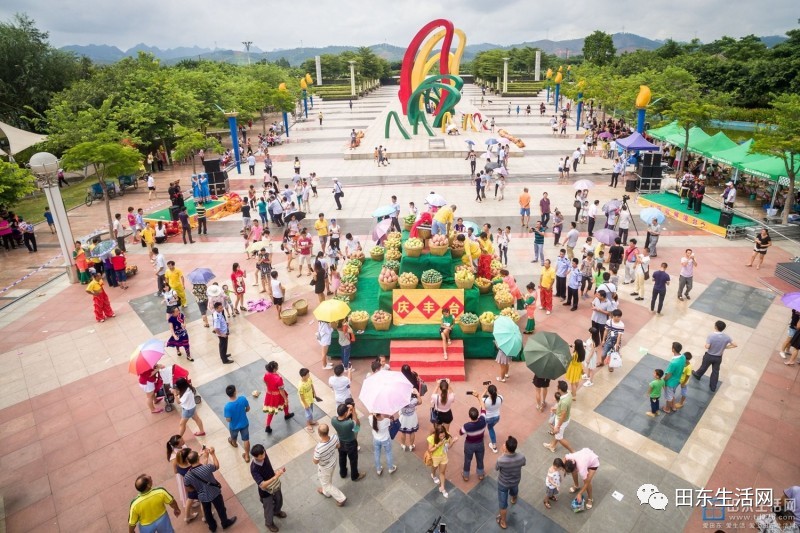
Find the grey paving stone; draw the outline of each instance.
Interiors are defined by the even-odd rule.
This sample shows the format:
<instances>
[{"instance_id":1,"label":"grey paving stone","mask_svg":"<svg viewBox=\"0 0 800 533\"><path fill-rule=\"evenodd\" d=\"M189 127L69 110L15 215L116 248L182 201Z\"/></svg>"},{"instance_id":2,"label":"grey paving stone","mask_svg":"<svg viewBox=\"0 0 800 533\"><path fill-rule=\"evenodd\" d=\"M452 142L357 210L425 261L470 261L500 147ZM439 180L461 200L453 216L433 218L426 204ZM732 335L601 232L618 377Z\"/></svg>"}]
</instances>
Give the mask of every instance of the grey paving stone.
<instances>
[{"instance_id":1,"label":"grey paving stone","mask_svg":"<svg viewBox=\"0 0 800 533\"><path fill-rule=\"evenodd\" d=\"M296 389L291 383L285 381L285 389L288 395L291 410L296 416L288 421L280 414L276 415L272 422L273 433L269 434L264 432L266 414L262 413L264 387L263 378L265 371L264 363L259 361L237 369L226 375L199 386L198 391L202 396L204 401L213 411L223 424L227 425L223 415L225 405L229 400L225 392L226 385L232 384L236 386L240 395L246 394L250 405L249 417L251 445L261 443L268 449L288 436L304 429L305 421ZM324 417L324 413L315 406L314 411L314 418L318 420ZM257 399L251 397L250 392L254 390L262 391L262 395Z\"/></svg>"},{"instance_id":2,"label":"grey paving stone","mask_svg":"<svg viewBox=\"0 0 800 533\"><path fill-rule=\"evenodd\" d=\"M689 398L685 407L676 413L670 414L661 413L655 418L648 417L645 413L649 411L649 400L646 393L648 384L653 378L653 371L657 368L666 369L668 361L647 353L603 401L596 409L598 413L676 452L680 452L708 406L713 394L707 388L707 377L700 381L690 380L688 393ZM662 409L665 401L662 395L661 403Z\"/></svg>"},{"instance_id":3,"label":"grey paving stone","mask_svg":"<svg viewBox=\"0 0 800 533\"><path fill-rule=\"evenodd\" d=\"M723 320L727 320L755 328L761 320L774 299L774 294L767 290L751 287L734 281L718 278L690 304L691 308L714 316Z\"/></svg>"},{"instance_id":4,"label":"grey paving stone","mask_svg":"<svg viewBox=\"0 0 800 533\"><path fill-rule=\"evenodd\" d=\"M166 308L163 298L151 294L128 301L131 306L153 335L157 335L169 331L169 326L166 316ZM187 307L182 309L187 321L191 322L196 320L200 320L201 316L196 302L190 294L187 298ZM155 283L153 288L155 291Z\"/></svg>"}]
</instances>

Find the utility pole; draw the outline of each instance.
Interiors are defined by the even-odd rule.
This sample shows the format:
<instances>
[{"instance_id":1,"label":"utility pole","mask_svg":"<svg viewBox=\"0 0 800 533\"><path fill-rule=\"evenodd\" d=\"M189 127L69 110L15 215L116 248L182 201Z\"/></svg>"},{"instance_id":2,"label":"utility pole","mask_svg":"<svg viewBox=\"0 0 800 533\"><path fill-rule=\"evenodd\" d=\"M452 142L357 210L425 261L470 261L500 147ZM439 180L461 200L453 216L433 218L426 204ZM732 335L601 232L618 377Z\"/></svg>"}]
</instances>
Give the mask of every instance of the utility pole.
<instances>
[{"instance_id":1,"label":"utility pole","mask_svg":"<svg viewBox=\"0 0 800 533\"><path fill-rule=\"evenodd\" d=\"M250 48L252 44L252 41L244 41L241 43L245 46L247 55L248 66L251 64L250 59Z\"/></svg>"}]
</instances>

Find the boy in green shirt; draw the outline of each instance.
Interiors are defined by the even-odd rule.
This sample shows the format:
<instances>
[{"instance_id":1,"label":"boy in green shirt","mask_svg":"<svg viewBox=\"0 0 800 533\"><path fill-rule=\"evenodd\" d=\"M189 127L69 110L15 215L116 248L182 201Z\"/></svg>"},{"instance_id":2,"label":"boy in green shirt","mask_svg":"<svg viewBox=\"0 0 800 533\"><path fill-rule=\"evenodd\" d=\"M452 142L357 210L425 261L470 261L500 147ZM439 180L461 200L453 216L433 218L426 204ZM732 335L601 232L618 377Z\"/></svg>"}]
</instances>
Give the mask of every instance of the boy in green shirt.
<instances>
[{"instance_id":1,"label":"boy in green shirt","mask_svg":"<svg viewBox=\"0 0 800 533\"><path fill-rule=\"evenodd\" d=\"M448 359L447 347L451 344L450 336L454 323L454 318L451 314L449 308L445 307L442 310L442 318L440 328L440 335L442 340L444 360Z\"/></svg>"},{"instance_id":2,"label":"boy in green shirt","mask_svg":"<svg viewBox=\"0 0 800 533\"><path fill-rule=\"evenodd\" d=\"M650 400L651 411L647 412L646 414L651 417L657 416L660 406L660 400L661 392L665 384L663 377L665 372L661 369L656 369L654 372L654 380L650 383L648 392Z\"/></svg>"}]
</instances>

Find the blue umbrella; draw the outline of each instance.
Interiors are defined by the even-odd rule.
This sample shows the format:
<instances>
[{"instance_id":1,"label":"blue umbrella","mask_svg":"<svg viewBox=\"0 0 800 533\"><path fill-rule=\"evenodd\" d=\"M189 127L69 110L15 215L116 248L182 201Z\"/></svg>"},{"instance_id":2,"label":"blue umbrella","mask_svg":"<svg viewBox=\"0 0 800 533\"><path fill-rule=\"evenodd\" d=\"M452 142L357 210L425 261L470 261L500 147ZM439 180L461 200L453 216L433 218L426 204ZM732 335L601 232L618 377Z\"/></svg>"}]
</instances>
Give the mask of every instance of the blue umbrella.
<instances>
[{"instance_id":1,"label":"blue umbrella","mask_svg":"<svg viewBox=\"0 0 800 533\"><path fill-rule=\"evenodd\" d=\"M466 143L471 146L477 144L474 141L470 140L465 140Z\"/></svg>"},{"instance_id":2,"label":"blue umbrella","mask_svg":"<svg viewBox=\"0 0 800 533\"><path fill-rule=\"evenodd\" d=\"M376 218L380 218L391 215L395 212L395 208L391 205L388 205L377 208L371 215Z\"/></svg>"},{"instance_id":3,"label":"blue umbrella","mask_svg":"<svg viewBox=\"0 0 800 533\"><path fill-rule=\"evenodd\" d=\"M519 355L523 348L522 341L522 336L518 326L511 318L504 316L499 316L494 320L493 332L493 336L498 348L504 352L509 358L515 358Z\"/></svg>"},{"instance_id":4,"label":"blue umbrella","mask_svg":"<svg viewBox=\"0 0 800 533\"><path fill-rule=\"evenodd\" d=\"M102 241L95 246L88 255L91 258L101 258L113 250L117 247L117 241L107 240L106 241Z\"/></svg>"},{"instance_id":5,"label":"blue umbrella","mask_svg":"<svg viewBox=\"0 0 800 533\"><path fill-rule=\"evenodd\" d=\"M487 145L491 145L498 144L500 143L494 138L490 138L485 141L486 146Z\"/></svg>"},{"instance_id":6,"label":"blue umbrella","mask_svg":"<svg viewBox=\"0 0 800 533\"><path fill-rule=\"evenodd\" d=\"M649 207L642 210L639 215L641 220L647 224L649 224L655 218L659 224L663 223L665 219L665 215L661 211L653 207Z\"/></svg>"},{"instance_id":7,"label":"blue umbrella","mask_svg":"<svg viewBox=\"0 0 800 533\"><path fill-rule=\"evenodd\" d=\"M195 284L201 284L205 285L211 280L215 278L216 276L210 269L206 268L197 268L188 273L187 278L190 283Z\"/></svg>"},{"instance_id":8,"label":"blue umbrella","mask_svg":"<svg viewBox=\"0 0 800 533\"><path fill-rule=\"evenodd\" d=\"M477 237L480 233L481 231L481 227L476 223L471 221L464 221L463 223L465 228L465 232L470 226L473 230L473 234Z\"/></svg>"}]
</instances>

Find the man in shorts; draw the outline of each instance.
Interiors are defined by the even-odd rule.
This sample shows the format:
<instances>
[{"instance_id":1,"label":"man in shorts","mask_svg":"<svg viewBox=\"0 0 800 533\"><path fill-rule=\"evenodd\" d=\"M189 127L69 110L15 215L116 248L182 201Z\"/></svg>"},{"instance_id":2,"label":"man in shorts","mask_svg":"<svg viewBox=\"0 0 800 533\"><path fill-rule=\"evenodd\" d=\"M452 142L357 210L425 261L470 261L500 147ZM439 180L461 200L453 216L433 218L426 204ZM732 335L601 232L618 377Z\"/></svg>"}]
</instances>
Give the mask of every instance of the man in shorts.
<instances>
[{"instance_id":1,"label":"man in shorts","mask_svg":"<svg viewBox=\"0 0 800 533\"><path fill-rule=\"evenodd\" d=\"M528 227L530 219L530 208L531 196L528 191L528 188L524 188L522 194L520 194L519 199L521 222L522 227Z\"/></svg>"},{"instance_id":2,"label":"man in shorts","mask_svg":"<svg viewBox=\"0 0 800 533\"><path fill-rule=\"evenodd\" d=\"M297 277L301 277L302 273L303 265L306 264L308 269L308 275L313 275L312 253L313 243L312 239L308 236L306 228L302 228L300 235L297 241L297 245L299 250L299 273Z\"/></svg>"},{"instance_id":3,"label":"man in shorts","mask_svg":"<svg viewBox=\"0 0 800 533\"><path fill-rule=\"evenodd\" d=\"M564 437L564 432L570 422L571 416L572 395L568 393L568 383L561 379L558 383L558 390L561 395L557 405L553 408L555 415L552 432L553 439L550 443L544 442L543 446L554 453L556 448L559 443L572 453L575 452L570 444Z\"/></svg>"},{"instance_id":4,"label":"man in shorts","mask_svg":"<svg viewBox=\"0 0 800 533\"><path fill-rule=\"evenodd\" d=\"M247 416L250 409L249 403L245 396L237 396L237 391L235 385L228 385L226 388L226 394L229 399L228 403L224 406L224 415L226 420L229 424L230 437L228 439L229 444L234 448L238 447L237 439L241 437L244 450L242 456L246 463L250 462L249 422Z\"/></svg>"},{"instance_id":5,"label":"man in shorts","mask_svg":"<svg viewBox=\"0 0 800 533\"><path fill-rule=\"evenodd\" d=\"M686 360L682 352L682 345L678 342L672 342L672 358L667 368L663 377L665 383L664 392L666 404L662 410L665 413L670 413L676 411L675 401L677 390L680 385L681 379L684 373L684 369L686 365Z\"/></svg>"}]
</instances>

